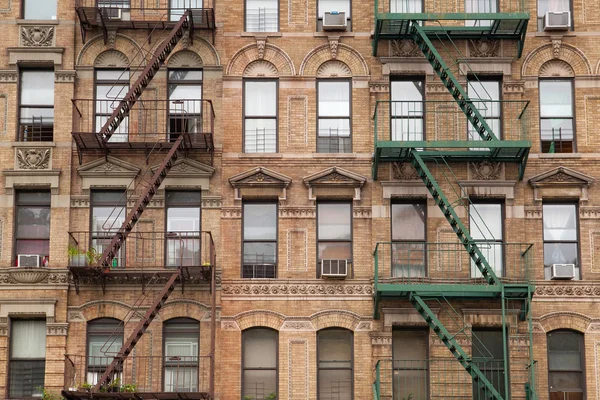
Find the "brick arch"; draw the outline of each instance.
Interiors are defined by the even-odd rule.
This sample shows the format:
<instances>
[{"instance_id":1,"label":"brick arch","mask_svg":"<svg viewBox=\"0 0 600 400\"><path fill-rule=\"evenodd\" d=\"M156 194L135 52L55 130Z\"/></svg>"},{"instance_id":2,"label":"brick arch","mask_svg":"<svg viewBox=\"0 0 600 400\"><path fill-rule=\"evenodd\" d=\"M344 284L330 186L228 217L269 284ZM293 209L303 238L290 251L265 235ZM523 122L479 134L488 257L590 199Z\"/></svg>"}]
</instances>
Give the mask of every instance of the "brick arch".
<instances>
[{"instance_id":1,"label":"brick arch","mask_svg":"<svg viewBox=\"0 0 600 400\"><path fill-rule=\"evenodd\" d=\"M79 308L86 322L98 318L113 318L121 320L125 320L131 311L131 306L123 302L114 300L94 300L83 304Z\"/></svg>"},{"instance_id":2,"label":"brick arch","mask_svg":"<svg viewBox=\"0 0 600 400\"><path fill-rule=\"evenodd\" d=\"M267 310L251 310L253 311L243 312L238 314L234 317L241 331L254 327L267 327L278 331L285 320L285 316L279 313Z\"/></svg>"},{"instance_id":3,"label":"brick arch","mask_svg":"<svg viewBox=\"0 0 600 400\"><path fill-rule=\"evenodd\" d=\"M197 55L201 59L203 66L220 66L221 64L220 58L217 51L211 43L205 39L197 35L194 35L193 45L189 43L189 39L185 40L182 39L172 51L169 57L166 61L165 66L169 63L171 58L184 51L189 51ZM153 54L164 42L164 40L156 44L151 51Z\"/></svg>"},{"instance_id":4,"label":"brick arch","mask_svg":"<svg viewBox=\"0 0 600 400\"><path fill-rule=\"evenodd\" d=\"M310 318L313 325L317 331L321 329L339 327L354 331L361 319L358 314L344 310L326 310L313 314Z\"/></svg>"},{"instance_id":5,"label":"brick arch","mask_svg":"<svg viewBox=\"0 0 600 400\"><path fill-rule=\"evenodd\" d=\"M174 318L185 317L195 319L199 321L208 316L210 316L210 306L195 300L181 299L175 299L167 302L161 309L160 313L157 314L155 321L165 321Z\"/></svg>"},{"instance_id":6,"label":"brick arch","mask_svg":"<svg viewBox=\"0 0 600 400\"><path fill-rule=\"evenodd\" d=\"M226 69L226 75L242 76L247 66L251 63L258 60L266 60L273 64L277 69L279 76L294 76L296 73L292 60L287 53L280 48L272 44L266 43L262 52L257 45L254 43L243 47L232 57Z\"/></svg>"},{"instance_id":7,"label":"brick arch","mask_svg":"<svg viewBox=\"0 0 600 400\"><path fill-rule=\"evenodd\" d=\"M338 43L334 59L332 56L332 50L329 44L325 44L310 51L305 57L300 66L299 76L316 76L320 66L327 61L336 60L340 61L348 66L352 72L352 76L369 76L369 69L366 61L360 53L350 46L342 43Z\"/></svg>"},{"instance_id":8,"label":"brick arch","mask_svg":"<svg viewBox=\"0 0 600 400\"><path fill-rule=\"evenodd\" d=\"M141 46L132 38L126 35L117 32L114 45L109 48L104 43L103 35L98 35L89 40L82 48L77 56L76 66L93 66L96 57L107 50L116 50L126 55L129 59L132 66L140 65L143 61L143 53Z\"/></svg>"},{"instance_id":9,"label":"brick arch","mask_svg":"<svg viewBox=\"0 0 600 400\"><path fill-rule=\"evenodd\" d=\"M549 332L560 329L569 329L583 333L586 331L592 319L586 315L574 312L553 312L540 317L539 321L546 332Z\"/></svg>"},{"instance_id":10,"label":"brick arch","mask_svg":"<svg viewBox=\"0 0 600 400\"><path fill-rule=\"evenodd\" d=\"M568 64L573 70L575 75L592 75L592 70L591 65L584 53L575 47L565 43L561 44L556 53L553 44L549 43L538 47L528 54L523 63L521 73L523 77L528 76L538 76L540 70L545 63L551 60L561 60Z\"/></svg>"}]
</instances>

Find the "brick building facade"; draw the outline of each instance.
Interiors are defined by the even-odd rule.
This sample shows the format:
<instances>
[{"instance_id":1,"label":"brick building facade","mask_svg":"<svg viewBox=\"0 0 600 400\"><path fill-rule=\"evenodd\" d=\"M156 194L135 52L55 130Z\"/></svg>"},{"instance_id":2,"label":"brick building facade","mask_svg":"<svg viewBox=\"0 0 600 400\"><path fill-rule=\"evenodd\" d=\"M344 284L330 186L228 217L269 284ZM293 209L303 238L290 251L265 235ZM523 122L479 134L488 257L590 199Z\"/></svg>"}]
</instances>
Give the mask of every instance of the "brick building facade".
<instances>
[{"instance_id":1,"label":"brick building facade","mask_svg":"<svg viewBox=\"0 0 600 400\"><path fill-rule=\"evenodd\" d=\"M96 392L103 398L340 400L469 399L595 399L599 394L600 286L600 193L597 188L600 131L594 122L600 113L600 53L594 43L600 27L596 1L503 0L454 2L395 0L361 3L349 0L0 0L0 163L0 398L15 399L46 395L78 400ZM119 228L140 206L127 233Z\"/></svg>"}]
</instances>

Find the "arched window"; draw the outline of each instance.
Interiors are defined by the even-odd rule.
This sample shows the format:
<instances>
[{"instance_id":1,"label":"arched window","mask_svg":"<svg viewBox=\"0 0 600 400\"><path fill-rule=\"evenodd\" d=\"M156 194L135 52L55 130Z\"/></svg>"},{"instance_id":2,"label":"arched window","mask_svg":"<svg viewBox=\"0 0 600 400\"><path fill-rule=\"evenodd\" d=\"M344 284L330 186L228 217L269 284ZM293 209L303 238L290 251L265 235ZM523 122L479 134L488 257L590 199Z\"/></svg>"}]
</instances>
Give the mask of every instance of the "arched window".
<instances>
[{"instance_id":1,"label":"arched window","mask_svg":"<svg viewBox=\"0 0 600 400\"><path fill-rule=\"evenodd\" d=\"M548 359L548 378L549 396L550 400L561 400L565 399L574 400L583 400L585 397L585 390L584 343L584 335L578 332L567 330L558 330L548 333L547 337Z\"/></svg>"},{"instance_id":2,"label":"arched window","mask_svg":"<svg viewBox=\"0 0 600 400\"><path fill-rule=\"evenodd\" d=\"M163 326L164 384L164 392L197 392L199 379L199 343L200 325L198 321L190 318L175 318L165 322Z\"/></svg>"},{"instance_id":3,"label":"arched window","mask_svg":"<svg viewBox=\"0 0 600 400\"><path fill-rule=\"evenodd\" d=\"M353 400L353 333L346 329L339 328L322 330L317 333L318 369L318 400Z\"/></svg>"},{"instance_id":4,"label":"arched window","mask_svg":"<svg viewBox=\"0 0 600 400\"><path fill-rule=\"evenodd\" d=\"M87 329L87 376L86 383L94 385L102 375L107 367L112 361L123 345L123 324L121 320L110 318L100 318L88 322Z\"/></svg>"},{"instance_id":5,"label":"arched window","mask_svg":"<svg viewBox=\"0 0 600 400\"><path fill-rule=\"evenodd\" d=\"M249 398L259 400L267 400L276 399L278 394L278 332L268 328L252 328L242 332L242 384L243 388L242 395L243 399Z\"/></svg>"}]
</instances>

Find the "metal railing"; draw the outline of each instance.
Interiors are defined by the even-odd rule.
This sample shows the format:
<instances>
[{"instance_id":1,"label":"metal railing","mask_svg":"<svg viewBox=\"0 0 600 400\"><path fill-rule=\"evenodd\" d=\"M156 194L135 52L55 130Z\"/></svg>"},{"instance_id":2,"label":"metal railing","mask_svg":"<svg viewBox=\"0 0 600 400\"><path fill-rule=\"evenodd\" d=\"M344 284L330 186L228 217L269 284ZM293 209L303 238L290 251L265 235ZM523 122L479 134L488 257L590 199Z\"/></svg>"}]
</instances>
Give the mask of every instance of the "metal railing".
<instances>
[{"instance_id":1,"label":"metal railing","mask_svg":"<svg viewBox=\"0 0 600 400\"><path fill-rule=\"evenodd\" d=\"M138 100L133 107L115 134L109 139L109 143L124 142L131 142L154 143L158 141L167 141L174 142L181 133L188 133L193 146L214 148L213 139L215 114L211 100L201 99L187 99L185 100ZM73 99L73 135L81 139L88 146L92 146L96 142L99 147L101 138L96 136L108 118L119 105L120 100Z\"/></svg>"},{"instance_id":2,"label":"metal railing","mask_svg":"<svg viewBox=\"0 0 600 400\"><path fill-rule=\"evenodd\" d=\"M434 283L486 283L461 243L397 242L380 242L376 244L374 253L375 263L375 283L423 284ZM482 242L477 240L477 246L493 269L497 276L506 282L529 282L532 278L532 244L522 243Z\"/></svg>"},{"instance_id":3,"label":"metal railing","mask_svg":"<svg viewBox=\"0 0 600 400\"><path fill-rule=\"evenodd\" d=\"M474 14L487 13L492 14L500 12L507 13L528 12L528 6L526 1L522 0L463 0L454 2L442 0L390 0L382 1L376 0L375 9L380 13L391 13L402 14L406 19L410 19L414 18L414 14L423 14L428 13L435 14L436 19L442 19L444 14L452 14L447 19L469 19L469 14ZM463 18L459 15L454 14L464 14Z\"/></svg>"},{"instance_id":4,"label":"metal railing","mask_svg":"<svg viewBox=\"0 0 600 400\"><path fill-rule=\"evenodd\" d=\"M207 231L197 232L147 232L134 230L126 237L125 242L112 262L111 269L141 270L174 269L178 267L207 267L216 265L216 258L215 245L211 233ZM108 246L116 232L117 231L79 232L69 232L68 267L71 268L96 266L106 246Z\"/></svg>"},{"instance_id":5,"label":"metal railing","mask_svg":"<svg viewBox=\"0 0 600 400\"><path fill-rule=\"evenodd\" d=\"M209 392L210 356L144 356L130 355L117 370L112 378L100 388L100 392L135 393L170 392ZM90 391L113 360L114 356L65 355L65 366L64 387L66 391L83 392Z\"/></svg>"},{"instance_id":6,"label":"metal railing","mask_svg":"<svg viewBox=\"0 0 600 400\"><path fill-rule=\"evenodd\" d=\"M440 141L481 140L458 105L454 100L427 100L425 101L377 101L373 117L375 142L382 141L413 141L430 140ZM528 140L530 124L528 108L529 101L499 101L470 99L472 104L480 113L498 138L503 141Z\"/></svg>"}]
</instances>

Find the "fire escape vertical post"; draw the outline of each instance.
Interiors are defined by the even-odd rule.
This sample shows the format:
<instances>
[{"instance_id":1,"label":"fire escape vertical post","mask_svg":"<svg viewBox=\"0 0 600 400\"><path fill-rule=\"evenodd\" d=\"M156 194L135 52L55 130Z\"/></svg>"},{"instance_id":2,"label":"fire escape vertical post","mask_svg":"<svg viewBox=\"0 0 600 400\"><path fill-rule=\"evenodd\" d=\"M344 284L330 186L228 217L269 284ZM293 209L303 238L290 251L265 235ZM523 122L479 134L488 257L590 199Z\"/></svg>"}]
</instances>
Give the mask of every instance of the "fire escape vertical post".
<instances>
[{"instance_id":1,"label":"fire escape vertical post","mask_svg":"<svg viewBox=\"0 0 600 400\"><path fill-rule=\"evenodd\" d=\"M503 351L503 360L504 376L504 380L505 396L509 395L509 379L508 379L510 372L508 368L508 337L506 315L506 309L505 288L503 284L501 287L501 301L502 323L502 329Z\"/></svg>"},{"instance_id":2,"label":"fire escape vertical post","mask_svg":"<svg viewBox=\"0 0 600 400\"><path fill-rule=\"evenodd\" d=\"M211 271L211 281L210 285L211 293L211 348L210 364L209 385L209 391L210 399L214 399L214 388L215 372L216 332L216 266L212 264Z\"/></svg>"}]
</instances>

